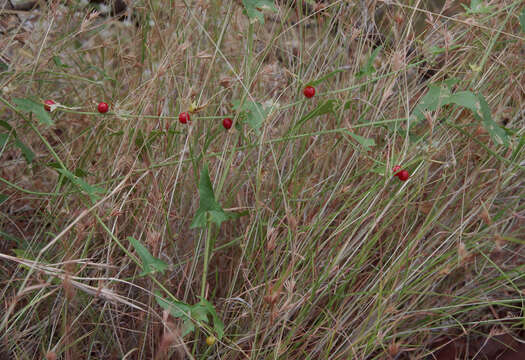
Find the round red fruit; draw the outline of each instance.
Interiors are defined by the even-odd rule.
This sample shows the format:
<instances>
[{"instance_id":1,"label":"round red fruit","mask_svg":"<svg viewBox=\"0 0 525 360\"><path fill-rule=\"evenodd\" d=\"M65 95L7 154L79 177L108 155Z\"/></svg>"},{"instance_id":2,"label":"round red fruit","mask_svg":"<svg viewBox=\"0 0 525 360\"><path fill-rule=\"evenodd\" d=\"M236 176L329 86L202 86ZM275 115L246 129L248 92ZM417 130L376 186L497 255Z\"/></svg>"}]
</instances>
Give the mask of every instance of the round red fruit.
<instances>
[{"instance_id":1,"label":"round red fruit","mask_svg":"<svg viewBox=\"0 0 525 360\"><path fill-rule=\"evenodd\" d=\"M227 130L231 128L233 123L232 119L230 118L226 118L224 119L223 119L222 123L223 127Z\"/></svg>"},{"instance_id":2,"label":"round red fruit","mask_svg":"<svg viewBox=\"0 0 525 360\"><path fill-rule=\"evenodd\" d=\"M53 105L56 103L52 100L45 100L44 103L44 107L46 111L50 112L51 110L51 105Z\"/></svg>"},{"instance_id":3,"label":"round red fruit","mask_svg":"<svg viewBox=\"0 0 525 360\"><path fill-rule=\"evenodd\" d=\"M315 94L315 88L311 86L306 86L303 91L304 96L308 98L312 98Z\"/></svg>"},{"instance_id":4,"label":"round red fruit","mask_svg":"<svg viewBox=\"0 0 525 360\"><path fill-rule=\"evenodd\" d=\"M394 169L392 170L394 174L394 176L398 176L400 169L401 171L401 167L400 165L396 165L392 168Z\"/></svg>"},{"instance_id":5,"label":"round red fruit","mask_svg":"<svg viewBox=\"0 0 525 360\"><path fill-rule=\"evenodd\" d=\"M98 105L98 112L100 113L104 113L108 112L109 108L109 106L108 104L104 102L100 102Z\"/></svg>"},{"instance_id":6,"label":"round red fruit","mask_svg":"<svg viewBox=\"0 0 525 360\"><path fill-rule=\"evenodd\" d=\"M186 123L190 121L190 116L188 112L183 112L179 114L179 119L180 123L186 124Z\"/></svg>"},{"instance_id":7,"label":"round red fruit","mask_svg":"<svg viewBox=\"0 0 525 360\"><path fill-rule=\"evenodd\" d=\"M398 173L397 174L398 178L402 181L404 181L408 180L409 176L409 175L408 171L404 170L403 170Z\"/></svg>"}]
</instances>

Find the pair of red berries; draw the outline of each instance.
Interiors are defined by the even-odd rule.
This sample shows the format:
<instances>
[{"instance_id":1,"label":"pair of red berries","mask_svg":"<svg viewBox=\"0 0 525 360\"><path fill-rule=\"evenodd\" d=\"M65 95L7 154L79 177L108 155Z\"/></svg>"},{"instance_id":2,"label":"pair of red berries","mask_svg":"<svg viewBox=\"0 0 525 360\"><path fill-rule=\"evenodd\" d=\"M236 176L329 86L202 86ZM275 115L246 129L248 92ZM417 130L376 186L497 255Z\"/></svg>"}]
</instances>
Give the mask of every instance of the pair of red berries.
<instances>
[{"instance_id":1,"label":"pair of red berries","mask_svg":"<svg viewBox=\"0 0 525 360\"><path fill-rule=\"evenodd\" d=\"M99 113L105 113L109 110L109 106L108 104L104 102L100 102L97 108ZM44 107L47 112L51 111L51 106L55 104L55 102L54 101L49 99L44 101Z\"/></svg>"},{"instance_id":2,"label":"pair of red berries","mask_svg":"<svg viewBox=\"0 0 525 360\"><path fill-rule=\"evenodd\" d=\"M185 124L189 122L190 120L190 116L188 112L183 112L179 114L179 122L183 124ZM227 130L231 128L233 123L232 119L230 118L224 118L222 122L223 127Z\"/></svg>"},{"instance_id":3,"label":"pair of red berries","mask_svg":"<svg viewBox=\"0 0 525 360\"><path fill-rule=\"evenodd\" d=\"M401 169L401 165L397 165L393 167L394 176L396 176L402 181L407 181L410 176L407 170Z\"/></svg>"}]
</instances>

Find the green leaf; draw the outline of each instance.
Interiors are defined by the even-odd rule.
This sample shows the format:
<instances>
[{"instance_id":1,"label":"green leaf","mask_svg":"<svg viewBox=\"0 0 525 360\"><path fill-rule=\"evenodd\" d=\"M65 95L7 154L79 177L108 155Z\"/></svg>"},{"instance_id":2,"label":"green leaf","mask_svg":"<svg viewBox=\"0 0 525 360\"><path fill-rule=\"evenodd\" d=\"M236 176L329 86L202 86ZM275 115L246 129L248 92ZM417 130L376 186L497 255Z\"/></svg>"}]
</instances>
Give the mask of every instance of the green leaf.
<instances>
[{"instance_id":1,"label":"green leaf","mask_svg":"<svg viewBox=\"0 0 525 360\"><path fill-rule=\"evenodd\" d=\"M8 66L6 63L0 60L0 72L2 72L7 71L9 67Z\"/></svg>"},{"instance_id":2,"label":"green leaf","mask_svg":"<svg viewBox=\"0 0 525 360\"><path fill-rule=\"evenodd\" d=\"M150 273L160 272L163 274L168 267L166 263L159 259L152 256L145 246L141 244L138 240L130 236L128 238L129 241L135 249L142 261L142 265L143 271L139 276L144 276Z\"/></svg>"},{"instance_id":3,"label":"green leaf","mask_svg":"<svg viewBox=\"0 0 525 360\"><path fill-rule=\"evenodd\" d=\"M521 11L519 18L520 18L521 31L525 32L525 9L524 7Z\"/></svg>"},{"instance_id":4,"label":"green leaf","mask_svg":"<svg viewBox=\"0 0 525 360\"><path fill-rule=\"evenodd\" d=\"M192 333L195 329L195 327L193 323L190 319L188 319L184 321L184 325L183 330L181 334L182 337L184 337L188 334Z\"/></svg>"},{"instance_id":5,"label":"green leaf","mask_svg":"<svg viewBox=\"0 0 525 360\"><path fill-rule=\"evenodd\" d=\"M155 298L157 302L162 308L166 310L175 318L189 319L189 315L191 314L191 306L183 302L174 300L168 301L161 297L159 292L155 290Z\"/></svg>"},{"instance_id":6,"label":"green leaf","mask_svg":"<svg viewBox=\"0 0 525 360\"><path fill-rule=\"evenodd\" d=\"M166 310L175 318L180 318L184 320L184 328L182 334L183 337L196 329L193 321L204 323L209 323L208 315L212 317L213 323L213 327L217 334L219 341L224 335L224 324L217 314L213 305L203 298L196 304L190 305L180 301L174 300L168 301L161 297L159 292L155 290L155 298L157 302L162 308Z\"/></svg>"},{"instance_id":7,"label":"green leaf","mask_svg":"<svg viewBox=\"0 0 525 360\"><path fill-rule=\"evenodd\" d=\"M104 193L104 190L102 188L90 185L84 180L76 175L72 173L68 170L63 168L58 168L57 171L69 180L76 186L81 190L87 193L93 203L99 199L98 193Z\"/></svg>"},{"instance_id":8,"label":"green leaf","mask_svg":"<svg viewBox=\"0 0 525 360\"><path fill-rule=\"evenodd\" d=\"M12 129L12 128L6 121L0 120L0 126L4 127L6 130L11 131ZM15 135L16 137L16 134Z\"/></svg>"},{"instance_id":9,"label":"green leaf","mask_svg":"<svg viewBox=\"0 0 525 360\"><path fill-rule=\"evenodd\" d=\"M208 311L206 307L205 307L200 303L196 304L191 307L191 318L197 321L207 323L209 322L208 315Z\"/></svg>"},{"instance_id":10,"label":"green leaf","mask_svg":"<svg viewBox=\"0 0 525 360\"><path fill-rule=\"evenodd\" d=\"M503 145L507 147L510 145L508 135L506 131L495 122L492 118L490 108L483 95L478 94L481 115L481 120L483 125L488 132L495 143ZM480 120L480 116L475 111L475 116Z\"/></svg>"},{"instance_id":11,"label":"green leaf","mask_svg":"<svg viewBox=\"0 0 525 360\"><path fill-rule=\"evenodd\" d=\"M50 116L48 112L44 108L43 104L35 102L33 100L26 98L14 98L13 101L16 105L18 110L24 112L30 112L34 114L39 119L41 123L48 125L53 125L53 121Z\"/></svg>"},{"instance_id":12,"label":"green leaf","mask_svg":"<svg viewBox=\"0 0 525 360\"><path fill-rule=\"evenodd\" d=\"M0 149L1 151L6 144L7 144L10 134L8 133L0 133Z\"/></svg>"},{"instance_id":13,"label":"green leaf","mask_svg":"<svg viewBox=\"0 0 525 360\"><path fill-rule=\"evenodd\" d=\"M7 200L8 198L8 196L4 194L0 193L0 204L1 204Z\"/></svg>"},{"instance_id":14,"label":"green leaf","mask_svg":"<svg viewBox=\"0 0 525 360\"><path fill-rule=\"evenodd\" d=\"M356 75L357 78L359 78L373 74L376 70L374 66L373 66L375 58L376 58L383 46L379 46L373 51L371 55L368 59L365 66L361 69L359 71Z\"/></svg>"},{"instance_id":15,"label":"green leaf","mask_svg":"<svg viewBox=\"0 0 525 360\"><path fill-rule=\"evenodd\" d=\"M295 130L297 128L307 121L313 118L324 115L330 113L335 114L336 108L340 105L339 100L331 99L326 100L300 119L294 127Z\"/></svg>"},{"instance_id":16,"label":"green leaf","mask_svg":"<svg viewBox=\"0 0 525 360\"><path fill-rule=\"evenodd\" d=\"M62 63L61 58L55 55L52 59L56 66L64 68L68 68L71 66Z\"/></svg>"},{"instance_id":17,"label":"green leaf","mask_svg":"<svg viewBox=\"0 0 525 360\"><path fill-rule=\"evenodd\" d=\"M461 4L466 11L467 14L481 14L488 13L492 10L493 6L486 6L484 5L482 0L471 0L470 7L465 6L467 5Z\"/></svg>"},{"instance_id":18,"label":"green leaf","mask_svg":"<svg viewBox=\"0 0 525 360\"><path fill-rule=\"evenodd\" d=\"M245 13L248 17L251 23L258 21L264 25L264 19L263 10L269 10L277 13L277 8L272 0L241 0L245 8Z\"/></svg>"},{"instance_id":19,"label":"green leaf","mask_svg":"<svg viewBox=\"0 0 525 360\"><path fill-rule=\"evenodd\" d=\"M233 106L234 110L241 112L241 120L245 123L249 125L258 134L260 133L260 129L264 122L271 109L272 108L264 108L262 104L255 102L250 101L246 101L241 107L240 100L233 100Z\"/></svg>"},{"instance_id":20,"label":"green leaf","mask_svg":"<svg viewBox=\"0 0 525 360\"><path fill-rule=\"evenodd\" d=\"M461 47L461 45L452 45L447 48L442 48L434 45L429 48L430 53L434 55L438 55L447 51L447 50L449 51L454 50Z\"/></svg>"},{"instance_id":21,"label":"green leaf","mask_svg":"<svg viewBox=\"0 0 525 360\"><path fill-rule=\"evenodd\" d=\"M473 93L469 91L461 91L453 94L446 98L443 104L444 105L453 103L460 106L465 107L473 111L476 111L478 106L479 101Z\"/></svg>"},{"instance_id":22,"label":"green leaf","mask_svg":"<svg viewBox=\"0 0 525 360\"><path fill-rule=\"evenodd\" d=\"M365 138L350 131L345 132L355 139L365 150L365 151L369 151L371 150L370 147L375 146L375 142L374 139Z\"/></svg>"},{"instance_id":23,"label":"green leaf","mask_svg":"<svg viewBox=\"0 0 525 360\"><path fill-rule=\"evenodd\" d=\"M207 309L208 315L209 313L212 317L213 321L213 326L218 336L217 336L219 340L224 336L224 324L217 314L215 309L213 305L205 299L201 298L200 304Z\"/></svg>"},{"instance_id":24,"label":"green leaf","mask_svg":"<svg viewBox=\"0 0 525 360\"><path fill-rule=\"evenodd\" d=\"M15 140L15 144L21 151L23 156L28 164L31 164L35 157L35 155L33 151L21 141L17 138Z\"/></svg>"},{"instance_id":25,"label":"green leaf","mask_svg":"<svg viewBox=\"0 0 525 360\"><path fill-rule=\"evenodd\" d=\"M236 214L226 213L215 199L215 198L207 166L206 164L201 171L198 189L200 198L199 207L195 215L190 228L196 228L205 227L207 224L209 215L209 220L219 226L225 221L239 216Z\"/></svg>"},{"instance_id":26,"label":"green leaf","mask_svg":"<svg viewBox=\"0 0 525 360\"><path fill-rule=\"evenodd\" d=\"M467 108L473 111L477 111L479 100L471 91L462 91L452 94L448 86L438 86L430 85L430 89L427 93L415 108L413 113L417 118L419 120L424 120L424 111L434 111L445 105L454 104Z\"/></svg>"},{"instance_id":27,"label":"green leaf","mask_svg":"<svg viewBox=\"0 0 525 360\"><path fill-rule=\"evenodd\" d=\"M425 118L424 113L426 111L434 111L441 107L446 100L451 94L451 93L448 87L445 87L430 85L429 91L427 93L421 100L414 110L413 113L419 120L423 120Z\"/></svg>"}]
</instances>

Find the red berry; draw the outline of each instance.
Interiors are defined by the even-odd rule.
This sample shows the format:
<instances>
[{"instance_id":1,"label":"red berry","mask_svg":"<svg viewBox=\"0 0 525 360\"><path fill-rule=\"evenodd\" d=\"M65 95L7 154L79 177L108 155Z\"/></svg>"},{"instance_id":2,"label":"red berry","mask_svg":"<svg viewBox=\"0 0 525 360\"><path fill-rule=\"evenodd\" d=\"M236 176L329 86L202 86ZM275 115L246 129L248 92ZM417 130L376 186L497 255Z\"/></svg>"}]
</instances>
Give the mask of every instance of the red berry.
<instances>
[{"instance_id":1,"label":"red berry","mask_svg":"<svg viewBox=\"0 0 525 360\"><path fill-rule=\"evenodd\" d=\"M180 123L186 124L189 120L190 122L190 116L188 112L183 112L179 114L179 119Z\"/></svg>"},{"instance_id":2,"label":"red berry","mask_svg":"<svg viewBox=\"0 0 525 360\"><path fill-rule=\"evenodd\" d=\"M233 123L232 119L230 118L224 118L222 122L223 126L226 130L230 129Z\"/></svg>"},{"instance_id":3,"label":"red berry","mask_svg":"<svg viewBox=\"0 0 525 360\"><path fill-rule=\"evenodd\" d=\"M401 169L401 166L400 165L396 165L392 168L394 169L392 170L394 174L394 176L398 176L400 174L398 173Z\"/></svg>"},{"instance_id":4,"label":"red berry","mask_svg":"<svg viewBox=\"0 0 525 360\"><path fill-rule=\"evenodd\" d=\"M52 100L45 100L44 103L44 107L46 111L50 112L51 110L51 105L55 104L56 103Z\"/></svg>"},{"instance_id":5,"label":"red berry","mask_svg":"<svg viewBox=\"0 0 525 360\"><path fill-rule=\"evenodd\" d=\"M398 177L401 181L405 181L408 180L409 176L409 175L408 171L404 170L400 171L396 176L398 176Z\"/></svg>"},{"instance_id":6,"label":"red berry","mask_svg":"<svg viewBox=\"0 0 525 360\"><path fill-rule=\"evenodd\" d=\"M100 102L98 105L98 112L101 113L105 113L109 110L109 106L108 104L104 102Z\"/></svg>"},{"instance_id":7,"label":"red berry","mask_svg":"<svg viewBox=\"0 0 525 360\"><path fill-rule=\"evenodd\" d=\"M308 98L312 98L315 94L315 88L311 86L306 86L303 91L304 96Z\"/></svg>"}]
</instances>

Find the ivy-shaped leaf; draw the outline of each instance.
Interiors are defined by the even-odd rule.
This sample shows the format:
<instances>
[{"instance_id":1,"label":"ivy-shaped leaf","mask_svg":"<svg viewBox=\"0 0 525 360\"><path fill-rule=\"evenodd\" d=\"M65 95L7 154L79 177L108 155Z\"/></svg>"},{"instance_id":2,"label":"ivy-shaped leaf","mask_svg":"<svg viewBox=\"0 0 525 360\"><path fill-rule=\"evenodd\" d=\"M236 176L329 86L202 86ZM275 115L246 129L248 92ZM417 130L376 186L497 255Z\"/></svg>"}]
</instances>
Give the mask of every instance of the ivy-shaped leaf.
<instances>
[{"instance_id":1,"label":"ivy-shaped leaf","mask_svg":"<svg viewBox=\"0 0 525 360\"><path fill-rule=\"evenodd\" d=\"M174 300L168 301L161 297L159 292L155 290L155 298L157 302L162 308L166 310L175 318L181 318L185 319L189 318L188 316L191 312L191 305L187 304L183 302Z\"/></svg>"},{"instance_id":2,"label":"ivy-shaped leaf","mask_svg":"<svg viewBox=\"0 0 525 360\"><path fill-rule=\"evenodd\" d=\"M52 57L53 61L57 67L68 68L71 66L64 64L63 64L60 58L60 57L55 55L55 56Z\"/></svg>"},{"instance_id":3,"label":"ivy-shaped leaf","mask_svg":"<svg viewBox=\"0 0 525 360\"><path fill-rule=\"evenodd\" d=\"M258 21L264 25L264 17L263 10L269 10L277 13L277 8L272 0L241 0L245 8L245 13L248 17L251 23Z\"/></svg>"},{"instance_id":4,"label":"ivy-shaped leaf","mask_svg":"<svg viewBox=\"0 0 525 360\"><path fill-rule=\"evenodd\" d=\"M332 99L328 99L319 105L314 109L304 116L295 124L294 129L296 129L302 125L302 124L311 119L319 116L331 113L335 113L336 109L338 108L340 104L338 100Z\"/></svg>"},{"instance_id":5,"label":"ivy-shaped leaf","mask_svg":"<svg viewBox=\"0 0 525 360\"><path fill-rule=\"evenodd\" d=\"M43 104L39 103L27 98L14 98L13 101L16 105L17 109L23 112L30 112L34 114L39 119L41 123L48 125L53 125L53 121L50 116L48 112L44 108Z\"/></svg>"},{"instance_id":6,"label":"ivy-shaped leaf","mask_svg":"<svg viewBox=\"0 0 525 360\"><path fill-rule=\"evenodd\" d=\"M459 106L465 107L475 112L478 108L479 101L475 94L469 91L463 91L452 93L451 92L448 86L437 86L431 85L429 90L413 111L413 116L414 114L419 121L425 119L424 112L429 111L434 111L445 105L451 104L455 104Z\"/></svg>"},{"instance_id":7,"label":"ivy-shaped leaf","mask_svg":"<svg viewBox=\"0 0 525 360\"><path fill-rule=\"evenodd\" d=\"M142 265L143 271L139 276L144 276L150 273L160 272L163 274L168 267L166 263L152 255L151 254L146 247L133 237L129 236L128 240L132 245L138 254L142 261Z\"/></svg>"},{"instance_id":8,"label":"ivy-shaped leaf","mask_svg":"<svg viewBox=\"0 0 525 360\"><path fill-rule=\"evenodd\" d=\"M198 303L191 305L180 301L174 300L168 301L161 297L159 292L155 291L155 298L157 302L161 307L169 312L173 317L182 319L184 323L184 328L182 332L182 337L194 331L195 329L194 321L205 323L209 323L208 315L212 317L213 323L213 327L219 340L224 336L224 324L217 314L213 305L202 297Z\"/></svg>"},{"instance_id":9,"label":"ivy-shaped leaf","mask_svg":"<svg viewBox=\"0 0 525 360\"><path fill-rule=\"evenodd\" d=\"M503 145L507 147L510 145L509 136L504 128L500 127L492 118L490 108L484 97L480 94L476 95L470 91L461 91L454 93L451 92L448 86L431 86L428 92L414 109L413 114L418 121L424 119L424 111L434 111L442 106L450 104L454 104L471 110L477 120L481 121L483 125L489 133L495 143Z\"/></svg>"},{"instance_id":10,"label":"ivy-shaped leaf","mask_svg":"<svg viewBox=\"0 0 525 360\"><path fill-rule=\"evenodd\" d=\"M208 220L219 226L225 221L238 217L238 214L225 212L215 198L207 166L206 164L201 171L198 189L200 198L199 207L195 215L190 228L197 228L206 227Z\"/></svg>"},{"instance_id":11,"label":"ivy-shaped leaf","mask_svg":"<svg viewBox=\"0 0 525 360\"><path fill-rule=\"evenodd\" d=\"M375 142L374 139L366 138L356 134L350 131L345 132L348 134L362 146L365 150L366 151L370 151L372 146L375 146Z\"/></svg>"},{"instance_id":12,"label":"ivy-shaped leaf","mask_svg":"<svg viewBox=\"0 0 525 360\"><path fill-rule=\"evenodd\" d=\"M435 86L431 85L427 93L421 100L415 108L413 113L417 118L418 120L422 120L425 118L424 113L426 111L434 111L441 107L446 100L451 94L451 93L448 87Z\"/></svg>"},{"instance_id":13,"label":"ivy-shaped leaf","mask_svg":"<svg viewBox=\"0 0 525 360\"><path fill-rule=\"evenodd\" d=\"M33 151L30 148L17 138L15 140L15 144L21 151L27 163L30 164L32 163L35 157L35 155Z\"/></svg>"},{"instance_id":14,"label":"ivy-shaped leaf","mask_svg":"<svg viewBox=\"0 0 525 360\"><path fill-rule=\"evenodd\" d=\"M479 94L478 96L480 108L481 117L475 112L474 114L477 119L481 121L484 127L489 133L494 142L498 144L501 144L507 147L510 145L508 135L504 128L500 127L492 118L490 108L483 95Z\"/></svg>"},{"instance_id":15,"label":"ivy-shaped leaf","mask_svg":"<svg viewBox=\"0 0 525 360\"><path fill-rule=\"evenodd\" d=\"M486 6L483 2L483 0L471 0L470 5L470 7L465 6L467 5L461 4L465 10L467 14L483 14L488 13L492 10L493 6Z\"/></svg>"},{"instance_id":16,"label":"ivy-shaped leaf","mask_svg":"<svg viewBox=\"0 0 525 360\"><path fill-rule=\"evenodd\" d=\"M100 198L97 194L105 192L102 188L90 185L84 180L76 175L72 173L68 170L63 168L56 169L60 174L64 176L69 180L76 186L81 190L87 193L93 203L95 202Z\"/></svg>"},{"instance_id":17,"label":"ivy-shaped leaf","mask_svg":"<svg viewBox=\"0 0 525 360\"><path fill-rule=\"evenodd\" d=\"M272 107L264 108L262 104L255 102L249 101L245 101L242 107L239 100L233 100L233 106L234 110L242 112L240 113L242 122L248 125L258 134L260 134L260 129L264 123L264 121L269 113Z\"/></svg>"},{"instance_id":18,"label":"ivy-shaped leaf","mask_svg":"<svg viewBox=\"0 0 525 360\"><path fill-rule=\"evenodd\" d=\"M6 144L7 144L10 134L8 133L0 133L0 149L1 151Z\"/></svg>"},{"instance_id":19,"label":"ivy-shaped leaf","mask_svg":"<svg viewBox=\"0 0 525 360\"><path fill-rule=\"evenodd\" d=\"M213 321L213 325L214 329L217 333L219 341L224 335L224 324L217 314L215 309L213 305L209 302L203 298L201 298L200 304L207 310L208 314L212 317Z\"/></svg>"}]
</instances>

